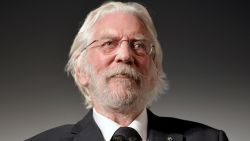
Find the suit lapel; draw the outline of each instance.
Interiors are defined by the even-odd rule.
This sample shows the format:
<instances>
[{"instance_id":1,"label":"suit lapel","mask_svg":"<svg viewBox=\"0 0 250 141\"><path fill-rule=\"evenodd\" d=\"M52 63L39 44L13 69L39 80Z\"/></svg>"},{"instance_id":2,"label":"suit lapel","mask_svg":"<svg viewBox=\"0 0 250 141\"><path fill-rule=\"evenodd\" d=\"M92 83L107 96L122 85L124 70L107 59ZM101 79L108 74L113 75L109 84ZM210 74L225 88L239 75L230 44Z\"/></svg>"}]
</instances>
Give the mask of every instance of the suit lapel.
<instances>
[{"instance_id":1,"label":"suit lapel","mask_svg":"<svg viewBox=\"0 0 250 141\"><path fill-rule=\"evenodd\" d=\"M147 110L148 116L148 133L149 141L184 141L184 136L173 128L172 127L174 123L168 123L168 122L165 117L163 121L160 117L159 117L153 114L151 111ZM93 118L93 112L94 111L90 110L85 117L74 126L71 132L76 135L75 136L74 141L104 141L104 138L99 128L95 122ZM165 122L166 123L168 127L164 127Z\"/></svg>"},{"instance_id":2,"label":"suit lapel","mask_svg":"<svg viewBox=\"0 0 250 141\"><path fill-rule=\"evenodd\" d=\"M86 116L74 126L71 132L73 133L71 134L76 134L74 141L104 141L103 135L102 134L100 130L95 122L93 118L93 112L91 109Z\"/></svg>"},{"instance_id":3,"label":"suit lapel","mask_svg":"<svg viewBox=\"0 0 250 141\"><path fill-rule=\"evenodd\" d=\"M176 133L163 133L155 130L151 130L149 133L149 141L184 141L183 135Z\"/></svg>"},{"instance_id":4,"label":"suit lapel","mask_svg":"<svg viewBox=\"0 0 250 141\"><path fill-rule=\"evenodd\" d=\"M168 125L168 122L165 117L165 120L163 120L159 117L158 117L151 112L152 111L147 110L148 116L148 133L149 141L184 141L184 136L180 133L171 128L171 127L173 124L174 123L169 123ZM167 124L167 127L164 127L165 124Z\"/></svg>"}]
</instances>

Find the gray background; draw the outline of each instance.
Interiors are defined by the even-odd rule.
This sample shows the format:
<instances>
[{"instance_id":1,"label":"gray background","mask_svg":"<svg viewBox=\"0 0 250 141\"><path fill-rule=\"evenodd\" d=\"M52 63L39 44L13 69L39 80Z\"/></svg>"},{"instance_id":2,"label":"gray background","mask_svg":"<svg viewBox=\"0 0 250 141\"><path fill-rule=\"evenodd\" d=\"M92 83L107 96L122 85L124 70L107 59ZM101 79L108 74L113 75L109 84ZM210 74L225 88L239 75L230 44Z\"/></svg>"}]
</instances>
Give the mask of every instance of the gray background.
<instances>
[{"instance_id":1,"label":"gray background","mask_svg":"<svg viewBox=\"0 0 250 141\"><path fill-rule=\"evenodd\" d=\"M171 116L204 123L216 128L225 130L230 140L241 141L249 141L250 117L249 106L250 73L249 56L250 24L249 3L242 1L213 1L187 0L183 1L177 0L142 1L148 8L153 17L159 34L159 38L164 50L164 68L167 73L170 84L170 90L150 107L154 113L163 116ZM98 6L103 1L83 0L39 0L6 1L2 0L0 6L0 103L0 141L14 141L23 140L50 128L68 123L74 123L81 119L86 112L79 93L71 77L67 77L64 68L67 61L67 55L74 37L88 11Z\"/></svg>"}]
</instances>

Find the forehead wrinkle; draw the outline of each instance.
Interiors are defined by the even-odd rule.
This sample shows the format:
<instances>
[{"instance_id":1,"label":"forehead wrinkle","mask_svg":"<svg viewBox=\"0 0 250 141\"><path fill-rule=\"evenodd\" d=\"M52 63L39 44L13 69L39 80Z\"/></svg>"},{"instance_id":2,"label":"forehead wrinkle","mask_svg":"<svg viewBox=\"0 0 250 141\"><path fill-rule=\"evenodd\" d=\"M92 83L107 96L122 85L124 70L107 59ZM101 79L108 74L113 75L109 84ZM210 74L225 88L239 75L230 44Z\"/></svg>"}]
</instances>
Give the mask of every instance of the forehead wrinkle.
<instances>
[{"instance_id":1,"label":"forehead wrinkle","mask_svg":"<svg viewBox=\"0 0 250 141\"><path fill-rule=\"evenodd\" d=\"M138 34L132 35L134 34L130 35L121 35L123 34L119 35L118 33L116 34L115 32L109 31L104 31L99 34L99 39L116 39L120 40L126 38L124 39L129 39L142 40L146 40L146 38L144 34Z\"/></svg>"},{"instance_id":2,"label":"forehead wrinkle","mask_svg":"<svg viewBox=\"0 0 250 141\"><path fill-rule=\"evenodd\" d=\"M95 34L99 37L97 38L104 39L116 39L122 37L122 35L118 35L120 34L116 31L111 29L105 29L107 30L103 30L100 32Z\"/></svg>"},{"instance_id":3,"label":"forehead wrinkle","mask_svg":"<svg viewBox=\"0 0 250 141\"><path fill-rule=\"evenodd\" d=\"M97 39L115 39L119 40L124 39L129 39L144 40L146 39L145 35L149 34L147 33L147 29L146 29L144 24L142 23L140 19L137 18L137 22L136 27L135 27L131 29L127 27L128 28L119 28L111 26L112 27L105 27L107 26L102 27L102 23L103 25L106 21L103 24L102 21L107 16L109 16L110 15L106 15L103 17L102 17L98 20L93 28L94 33L92 37L96 38Z\"/></svg>"},{"instance_id":4,"label":"forehead wrinkle","mask_svg":"<svg viewBox=\"0 0 250 141\"><path fill-rule=\"evenodd\" d=\"M129 39L144 40L148 39L147 35L148 35L146 30L144 26L142 25L144 24L140 24L140 28L136 29L138 30L128 32L126 32L130 30L128 29L126 29L118 30L111 27L112 28L105 28L101 30L99 30L95 28L94 29L93 36L91 36L97 39L119 39L117 40L125 39Z\"/></svg>"}]
</instances>

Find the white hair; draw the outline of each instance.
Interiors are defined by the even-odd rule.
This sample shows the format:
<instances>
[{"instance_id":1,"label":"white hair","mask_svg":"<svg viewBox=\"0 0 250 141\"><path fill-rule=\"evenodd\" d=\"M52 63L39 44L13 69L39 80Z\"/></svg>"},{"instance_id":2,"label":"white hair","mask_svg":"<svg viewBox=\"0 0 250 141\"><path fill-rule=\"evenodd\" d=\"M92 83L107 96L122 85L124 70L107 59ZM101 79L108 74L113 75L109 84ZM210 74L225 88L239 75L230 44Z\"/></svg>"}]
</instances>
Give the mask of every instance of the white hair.
<instances>
[{"instance_id":1,"label":"white hair","mask_svg":"<svg viewBox=\"0 0 250 141\"><path fill-rule=\"evenodd\" d=\"M75 38L71 47L69 55L69 60L66 66L66 71L72 75L75 81L75 82L85 99L85 103L87 106L87 108L91 108L93 106L88 87L81 85L76 75L77 68L79 67L83 69L88 66L80 66L87 63L82 63L87 60L85 59L86 55L86 51L81 52L89 44L92 33L92 29L94 25L99 19L105 15L116 12L123 12L130 13L134 15L141 20L144 24L149 33L149 34L154 46L154 55L152 55L155 64L157 68L158 73L154 89L152 91L153 98L148 102L148 105L159 95L164 93L167 88L166 76L163 70L162 65L162 56L163 56L160 44L157 38L157 33L155 27L151 18L146 8L140 4L133 2L124 3L122 2L107 2L102 5L88 14L83 24Z\"/></svg>"}]
</instances>

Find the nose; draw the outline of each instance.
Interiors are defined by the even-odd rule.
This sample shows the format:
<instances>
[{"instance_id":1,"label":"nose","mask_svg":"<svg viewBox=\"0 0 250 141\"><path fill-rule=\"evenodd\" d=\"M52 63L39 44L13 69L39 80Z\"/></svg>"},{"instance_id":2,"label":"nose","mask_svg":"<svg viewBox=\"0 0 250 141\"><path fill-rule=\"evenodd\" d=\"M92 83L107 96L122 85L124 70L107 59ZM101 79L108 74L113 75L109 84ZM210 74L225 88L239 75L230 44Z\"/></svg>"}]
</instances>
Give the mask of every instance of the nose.
<instances>
[{"instance_id":1,"label":"nose","mask_svg":"<svg viewBox=\"0 0 250 141\"><path fill-rule=\"evenodd\" d=\"M120 44L120 48L119 46L118 48L115 59L116 62L121 63L121 62L124 63L131 65L134 63L133 52L130 47L128 41L129 40L121 40Z\"/></svg>"}]
</instances>

